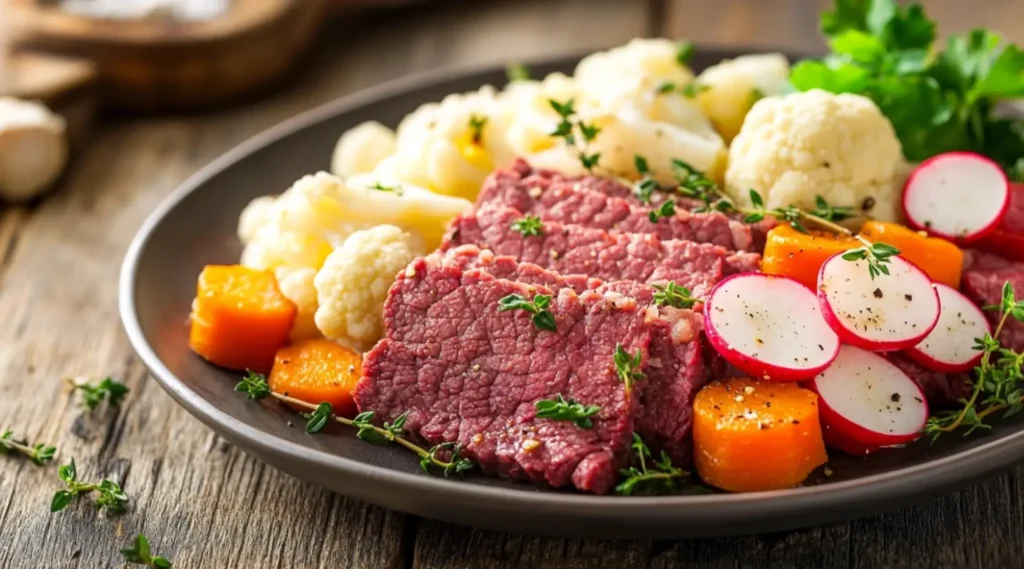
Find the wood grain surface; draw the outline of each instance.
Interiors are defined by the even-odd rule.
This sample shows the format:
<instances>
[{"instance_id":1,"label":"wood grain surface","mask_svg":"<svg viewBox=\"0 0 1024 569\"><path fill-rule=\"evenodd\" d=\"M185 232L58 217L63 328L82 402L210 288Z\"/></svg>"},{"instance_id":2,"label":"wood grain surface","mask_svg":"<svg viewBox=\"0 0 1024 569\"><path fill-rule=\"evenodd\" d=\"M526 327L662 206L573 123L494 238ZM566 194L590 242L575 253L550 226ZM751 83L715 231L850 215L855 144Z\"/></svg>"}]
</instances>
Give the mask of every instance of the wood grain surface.
<instances>
[{"instance_id":1,"label":"wood grain surface","mask_svg":"<svg viewBox=\"0 0 1024 569\"><path fill-rule=\"evenodd\" d=\"M0 210L0 423L31 439L56 443L61 461L76 457L82 479L109 477L121 482L132 501L128 513L114 517L97 516L85 500L58 514L48 513L49 498L59 485L54 467L39 467L13 457L0 457L0 568L122 568L119 552L139 531L149 535L154 551L170 557L179 568L391 568L472 569L495 568L853 567L871 569L882 567L1024 567L1024 470L1017 470L932 502L871 518L803 531L733 539L629 542L549 539L489 532L416 518L346 499L280 474L224 442L177 406L153 382L129 348L116 315L116 276L126 245L148 212L181 181L227 149L291 115L354 90L411 72L445 64L496 61L613 44L640 35L686 36L720 44L751 44L813 50L820 45L815 32L816 2L744 0L686 1L538 0L430 4L405 12L386 13L354 26L343 21L329 26L310 61L282 88L267 97L212 114L107 120L57 192L36 206ZM949 28L1006 23L1019 42L1024 28L1024 9L1019 2L984 0L967 9L961 0L925 3ZM68 375L113 375L133 389L124 406L87 416L62 392L61 377Z\"/></svg>"}]
</instances>

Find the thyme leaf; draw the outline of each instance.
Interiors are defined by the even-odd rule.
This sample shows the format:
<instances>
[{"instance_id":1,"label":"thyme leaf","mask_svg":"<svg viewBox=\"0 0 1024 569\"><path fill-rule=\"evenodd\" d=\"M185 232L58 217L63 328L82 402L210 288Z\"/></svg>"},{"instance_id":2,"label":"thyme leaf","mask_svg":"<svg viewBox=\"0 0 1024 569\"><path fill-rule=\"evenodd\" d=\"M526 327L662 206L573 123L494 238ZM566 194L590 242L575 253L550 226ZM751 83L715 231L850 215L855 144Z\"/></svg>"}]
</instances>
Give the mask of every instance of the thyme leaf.
<instances>
[{"instance_id":1,"label":"thyme leaf","mask_svg":"<svg viewBox=\"0 0 1024 569\"><path fill-rule=\"evenodd\" d=\"M472 468L474 464L468 458L460 457L461 447L455 443L445 443L426 449L407 439L405 428L409 415L408 411L399 415L391 423L385 422L380 427L372 423L375 416L371 410L359 414L351 419L330 413L327 419L357 429L356 436L361 440L374 444L382 444L395 443L415 453L426 466L440 468L445 475L463 472ZM271 397L295 407L301 407L316 413L322 406L271 390L264 375L249 371L236 387L236 391L247 393L249 399L259 399ZM452 456L446 461L439 453L448 449ZM251 397L254 392L258 397Z\"/></svg>"},{"instance_id":2,"label":"thyme leaf","mask_svg":"<svg viewBox=\"0 0 1024 569\"><path fill-rule=\"evenodd\" d=\"M591 417L600 411L600 406L581 404L572 399L565 400L561 394L557 394L555 400L544 399L535 402L536 418L574 422L579 428L588 429L594 427Z\"/></svg>"},{"instance_id":3,"label":"thyme leaf","mask_svg":"<svg viewBox=\"0 0 1024 569\"><path fill-rule=\"evenodd\" d=\"M147 537L143 534L138 534L131 547L121 549L120 551L126 563L136 564L158 569L172 569L172 563L165 557L152 555Z\"/></svg>"},{"instance_id":4,"label":"thyme leaf","mask_svg":"<svg viewBox=\"0 0 1024 569\"><path fill-rule=\"evenodd\" d=\"M532 322L538 329L550 331L556 331L557 327L556 322L552 313L546 309L550 303L551 299L551 295L535 295L532 301L529 301L520 295L516 294L511 294L504 297L499 300L499 311L519 310L523 310L532 314Z\"/></svg>"}]
</instances>

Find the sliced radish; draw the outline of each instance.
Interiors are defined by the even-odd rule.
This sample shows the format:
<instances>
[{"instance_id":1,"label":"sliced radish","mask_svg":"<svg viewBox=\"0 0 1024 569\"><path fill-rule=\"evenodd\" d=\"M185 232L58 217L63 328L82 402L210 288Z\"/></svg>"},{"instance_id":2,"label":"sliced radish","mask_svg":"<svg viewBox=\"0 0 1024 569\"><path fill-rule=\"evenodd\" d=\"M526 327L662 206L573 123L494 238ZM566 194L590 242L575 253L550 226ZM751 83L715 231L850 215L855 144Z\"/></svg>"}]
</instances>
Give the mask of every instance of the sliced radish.
<instances>
[{"instance_id":1,"label":"sliced radish","mask_svg":"<svg viewBox=\"0 0 1024 569\"><path fill-rule=\"evenodd\" d=\"M964 372L976 366L982 357L982 352L973 348L975 338L980 338L991 331L991 327L983 311L958 291L944 284L936 283L934 286L938 294L941 309L938 322L931 332L918 344L906 350L907 355L921 365L931 370L949 373Z\"/></svg>"},{"instance_id":2,"label":"sliced radish","mask_svg":"<svg viewBox=\"0 0 1024 569\"><path fill-rule=\"evenodd\" d=\"M982 238L996 228L1005 215L1010 203L1009 181L1001 167L987 157L969 152L948 152L925 160L911 174L904 187L902 205L908 223L916 229L949 239L967 242Z\"/></svg>"},{"instance_id":3,"label":"sliced radish","mask_svg":"<svg viewBox=\"0 0 1024 569\"><path fill-rule=\"evenodd\" d=\"M818 296L825 319L844 342L873 351L886 351L906 348L918 344L934 327L940 313L938 296L928 276L912 263L899 256L891 257L885 265L890 274L871 277L867 260L848 261L841 253L829 258L820 268L818 280Z\"/></svg>"},{"instance_id":4,"label":"sliced radish","mask_svg":"<svg viewBox=\"0 0 1024 569\"><path fill-rule=\"evenodd\" d=\"M708 295L704 307L707 336L712 346L730 363L740 370L758 378L785 381L810 379L827 367L835 358L839 348L839 339L823 318L813 292L797 281L788 277L755 273L745 273L729 277L719 282Z\"/></svg>"},{"instance_id":5,"label":"sliced radish","mask_svg":"<svg viewBox=\"0 0 1024 569\"><path fill-rule=\"evenodd\" d=\"M849 345L843 345L831 366L810 382L811 389L818 393L820 400L819 412L826 444L850 454L867 454L881 448L908 443L919 438L929 415L928 405L918 384L896 366L877 354Z\"/></svg>"}]
</instances>

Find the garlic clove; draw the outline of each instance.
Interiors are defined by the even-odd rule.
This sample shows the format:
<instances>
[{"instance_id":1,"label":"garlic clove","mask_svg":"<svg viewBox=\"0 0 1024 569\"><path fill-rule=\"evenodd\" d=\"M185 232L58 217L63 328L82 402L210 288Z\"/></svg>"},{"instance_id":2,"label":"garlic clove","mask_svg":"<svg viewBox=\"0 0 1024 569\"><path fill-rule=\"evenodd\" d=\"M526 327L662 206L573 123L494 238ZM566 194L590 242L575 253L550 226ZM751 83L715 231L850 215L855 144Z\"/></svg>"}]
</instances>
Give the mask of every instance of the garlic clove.
<instances>
[{"instance_id":1,"label":"garlic clove","mask_svg":"<svg viewBox=\"0 0 1024 569\"><path fill-rule=\"evenodd\" d=\"M48 188L59 176L67 163L68 151L65 121L41 104L12 98L0 98L0 199L15 202L25 201L36 197Z\"/></svg>"}]
</instances>

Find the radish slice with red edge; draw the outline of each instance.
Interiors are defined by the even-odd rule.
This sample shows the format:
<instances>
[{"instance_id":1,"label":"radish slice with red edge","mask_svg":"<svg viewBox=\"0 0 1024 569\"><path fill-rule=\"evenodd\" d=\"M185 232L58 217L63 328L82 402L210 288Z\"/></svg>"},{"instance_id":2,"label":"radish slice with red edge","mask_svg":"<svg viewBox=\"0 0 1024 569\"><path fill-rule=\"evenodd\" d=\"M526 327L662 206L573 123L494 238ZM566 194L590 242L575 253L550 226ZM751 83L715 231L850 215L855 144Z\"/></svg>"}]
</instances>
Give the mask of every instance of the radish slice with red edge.
<instances>
[{"instance_id":1,"label":"radish slice with red edge","mask_svg":"<svg viewBox=\"0 0 1024 569\"><path fill-rule=\"evenodd\" d=\"M928 335L938 320L940 312L938 296L928 276L912 263L899 256L890 257L884 265L889 272L872 277L868 267L868 260L846 260L841 252L827 259L819 271L818 284L818 296L824 317L843 342L874 351L888 351L901 349L916 345Z\"/></svg>"},{"instance_id":2,"label":"radish slice with red edge","mask_svg":"<svg viewBox=\"0 0 1024 569\"><path fill-rule=\"evenodd\" d=\"M1010 201L1009 181L1001 167L989 158L970 152L948 152L925 160L911 174L904 187L902 204L906 219L912 227L946 239L968 242L980 239L995 229L1006 214Z\"/></svg>"},{"instance_id":3,"label":"radish slice with red edge","mask_svg":"<svg viewBox=\"0 0 1024 569\"><path fill-rule=\"evenodd\" d=\"M839 339L822 317L813 292L797 281L788 277L755 273L745 273L729 277L719 282L708 295L704 307L706 331L709 342L727 361L740 370L757 378L784 381L796 381L810 379L827 367L838 354Z\"/></svg>"},{"instance_id":4,"label":"radish slice with red edge","mask_svg":"<svg viewBox=\"0 0 1024 569\"><path fill-rule=\"evenodd\" d=\"M920 387L899 368L880 355L853 346L843 345L831 366L815 378L809 385L819 396L819 412L826 444L850 454L863 455L887 447L909 443L920 437L929 415L928 405Z\"/></svg>"},{"instance_id":5,"label":"radish slice with red edge","mask_svg":"<svg viewBox=\"0 0 1024 569\"><path fill-rule=\"evenodd\" d=\"M908 356L924 367L936 371L948 373L966 372L976 366L983 356L982 352L973 348L976 339L991 333L991 327L983 311L962 294L953 288L936 282L933 286L938 294L941 309L938 322L931 332L918 344L906 350Z\"/></svg>"}]
</instances>

